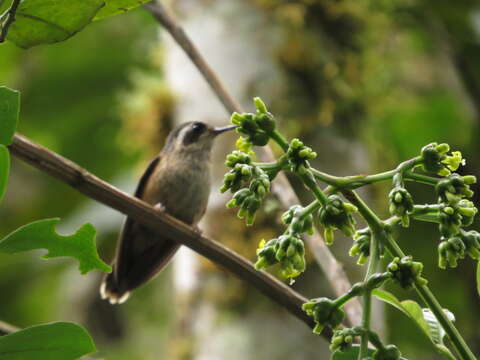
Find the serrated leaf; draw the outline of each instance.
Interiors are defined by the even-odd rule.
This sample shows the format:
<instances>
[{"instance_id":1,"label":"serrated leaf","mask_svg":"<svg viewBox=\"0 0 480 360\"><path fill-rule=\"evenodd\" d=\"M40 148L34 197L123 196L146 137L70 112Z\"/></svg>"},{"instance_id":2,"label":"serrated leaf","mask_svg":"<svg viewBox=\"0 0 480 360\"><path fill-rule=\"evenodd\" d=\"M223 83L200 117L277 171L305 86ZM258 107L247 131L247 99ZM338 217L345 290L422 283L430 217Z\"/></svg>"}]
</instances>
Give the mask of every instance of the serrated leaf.
<instances>
[{"instance_id":1,"label":"serrated leaf","mask_svg":"<svg viewBox=\"0 0 480 360\"><path fill-rule=\"evenodd\" d=\"M93 20L98 20L123 13L133 9L141 5L150 1L151 0L106 0L106 4L97 14Z\"/></svg>"},{"instance_id":2,"label":"serrated leaf","mask_svg":"<svg viewBox=\"0 0 480 360\"><path fill-rule=\"evenodd\" d=\"M23 0L16 12L16 19L10 27L7 38L18 46L24 48L28 48L37 45L54 43L66 40L81 30L92 21L96 14L106 3L102 0Z\"/></svg>"},{"instance_id":3,"label":"serrated leaf","mask_svg":"<svg viewBox=\"0 0 480 360\"><path fill-rule=\"evenodd\" d=\"M19 115L20 101L20 93L17 91L4 86L0 86L0 144L7 145L11 144L17 125Z\"/></svg>"},{"instance_id":4,"label":"serrated leaf","mask_svg":"<svg viewBox=\"0 0 480 360\"><path fill-rule=\"evenodd\" d=\"M8 180L10 165L10 157L8 149L3 145L0 145L0 202L1 202L6 191Z\"/></svg>"},{"instance_id":5,"label":"serrated leaf","mask_svg":"<svg viewBox=\"0 0 480 360\"><path fill-rule=\"evenodd\" d=\"M53 323L43 324L34 326L0 337L0 359L5 360L37 360L42 359L47 360L72 360L77 359L84 355L96 352L96 348L91 337L85 329L80 326L73 323L61 322L55 322Z\"/></svg>"},{"instance_id":6,"label":"serrated leaf","mask_svg":"<svg viewBox=\"0 0 480 360\"><path fill-rule=\"evenodd\" d=\"M14 253L38 249L45 249L49 252L44 256L45 258L62 257L66 256L76 258L79 262L80 273L84 274L94 269L98 269L105 272L111 272L111 267L106 264L99 258L95 244L95 236L96 232L94 228L91 224L85 224L72 235L68 236L63 236L56 233L55 228L60 219L54 218L52 219L39 220L23 226L0 240L0 252L9 253Z\"/></svg>"},{"instance_id":7,"label":"serrated leaf","mask_svg":"<svg viewBox=\"0 0 480 360\"><path fill-rule=\"evenodd\" d=\"M410 300L400 301L392 294L384 290L378 289L373 289L372 295L401 311L415 323L422 332L432 343L440 354L449 359L455 359L447 347L444 346L443 342L443 335L439 335L443 331L444 335L444 331L436 319L431 313L433 320L430 318L426 319L425 314L427 309L422 309L420 305L414 301ZM437 329L439 331L432 331L436 326L440 327L441 331ZM434 321L435 324L429 324L429 321ZM442 339L439 343L439 337ZM452 317L454 315L450 313Z\"/></svg>"}]
</instances>

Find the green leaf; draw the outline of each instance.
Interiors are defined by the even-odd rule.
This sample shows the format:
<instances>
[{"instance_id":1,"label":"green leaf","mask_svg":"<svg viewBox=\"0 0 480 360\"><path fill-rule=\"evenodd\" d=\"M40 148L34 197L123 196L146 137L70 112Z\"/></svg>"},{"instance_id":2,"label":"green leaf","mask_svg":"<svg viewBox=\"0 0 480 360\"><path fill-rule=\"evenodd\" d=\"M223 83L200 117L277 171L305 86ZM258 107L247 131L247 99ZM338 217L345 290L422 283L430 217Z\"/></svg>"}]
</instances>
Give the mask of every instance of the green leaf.
<instances>
[{"instance_id":1,"label":"green leaf","mask_svg":"<svg viewBox=\"0 0 480 360\"><path fill-rule=\"evenodd\" d=\"M7 35L7 39L13 42L19 47L26 48L41 44L48 44L63 41L69 38L81 30L92 21L96 14L106 3L102 0L23 0L16 12L16 19L12 24Z\"/></svg>"},{"instance_id":2,"label":"green leaf","mask_svg":"<svg viewBox=\"0 0 480 360\"><path fill-rule=\"evenodd\" d=\"M443 343L444 331L433 314L429 309L422 309L419 304L411 300L400 301L392 294L384 290L378 289L374 289L371 294L401 311L414 322L433 344L438 352L448 359L455 359L447 347ZM454 316L448 310L444 310L451 319Z\"/></svg>"},{"instance_id":3,"label":"green leaf","mask_svg":"<svg viewBox=\"0 0 480 360\"><path fill-rule=\"evenodd\" d=\"M0 337L0 359L5 360L72 360L77 359L84 355L96 352L96 348L91 337L85 329L78 325L72 323L62 322L56 322L52 323L44 324L34 326Z\"/></svg>"},{"instance_id":4,"label":"green leaf","mask_svg":"<svg viewBox=\"0 0 480 360\"><path fill-rule=\"evenodd\" d=\"M477 291L479 294L480 296L480 261L478 262L477 262L476 279L477 287Z\"/></svg>"},{"instance_id":5,"label":"green leaf","mask_svg":"<svg viewBox=\"0 0 480 360\"><path fill-rule=\"evenodd\" d=\"M19 115L20 101L20 93L17 91L4 86L0 86L0 144L7 145L11 144L14 135L18 120Z\"/></svg>"},{"instance_id":6,"label":"green leaf","mask_svg":"<svg viewBox=\"0 0 480 360\"><path fill-rule=\"evenodd\" d=\"M0 145L0 202L1 202L5 193L8 181L9 172L10 166L10 157L8 149L3 145Z\"/></svg>"},{"instance_id":7,"label":"green leaf","mask_svg":"<svg viewBox=\"0 0 480 360\"><path fill-rule=\"evenodd\" d=\"M106 272L111 272L111 267L106 264L99 258L95 244L95 228L90 224L84 224L75 234L68 236L63 236L56 233L55 228L60 219L55 218L51 219L39 220L23 226L0 240L0 252L9 253L14 253L37 249L46 249L49 251L43 258L49 258L66 256L76 258L79 262L80 273L84 274L91 270L96 269Z\"/></svg>"},{"instance_id":8,"label":"green leaf","mask_svg":"<svg viewBox=\"0 0 480 360\"><path fill-rule=\"evenodd\" d=\"M360 348L360 346L358 345L352 345L352 347L346 351L336 351L332 354L331 359L332 360L357 360ZM375 350L371 349L367 349L367 354L368 356L372 356ZM401 360L408 360L402 357L401 357Z\"/></svg>"},{"instance_id":9,"label":"green leaf","mask_svg":"<svg viewBox=\"0 0 480 360\"><path fill-rule=\"evenodd\" d=\"M345 351L336 351L332 354L331 359L332 360L357 360L360 348L360 346L358 345L351 345L353 346L349 349ZM367 352L368 355L371 356L373 355L374 351L373 349L368 349Z\"/></svg>"},{"instance_id":10,"label":"green leaf","mask_svg":"<svg viewBox=\"0 0 480 360\"><path fill-rule=\"evenodd\" d=\"M106 4L97 14L93 20L98 20L123 13L133 9L151 0L106 0Z\"/></svg>"},{"instance_id":11,"label":"green leaf","mask_svg":"<svg viewBox=\"0 0 480 360\"><path fill-rule=\"evenodd\" d=\"M407 312L410 316L411 319L416 322L416 323L424 333L430 337L433 341L433 339L429 330L429 327L426 321L423 316L423 312L421 306L416 302L412 300L406 300L401 302L401 303L403 307Z\"/></svg>"}]
</instances>

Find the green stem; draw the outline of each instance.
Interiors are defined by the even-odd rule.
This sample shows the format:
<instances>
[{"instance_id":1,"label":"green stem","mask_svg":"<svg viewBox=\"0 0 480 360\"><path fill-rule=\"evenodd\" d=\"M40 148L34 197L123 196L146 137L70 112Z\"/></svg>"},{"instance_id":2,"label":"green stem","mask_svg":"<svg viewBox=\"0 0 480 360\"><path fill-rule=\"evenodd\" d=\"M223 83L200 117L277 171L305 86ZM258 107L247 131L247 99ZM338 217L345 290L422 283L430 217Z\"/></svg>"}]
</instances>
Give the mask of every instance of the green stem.
<instances>
[{"instance_id":1,"label":"green stem","mask_svg":"<svg viewBox=\"0 0 480 360\"><path fill-rule=\"evenodd\" d=\"M404 178L407 180L413 181L425 184L432 185L436 185L440 179L420 174L418 174L412 171L407 171L405 174Z\"/></svg>"},{"instance_id":2,"label":"green stem","mask_svg":"<svg viewBox=\"0 0 480 360\"><path fill-rule=\"evenodd\" d=\"M326 201L327 201L327 197L320 188L315 180L315 178L312 173L309 169L305 169L305 171L301 171L297 172L297 175L301 178L303 182L313 193L321 205L325 205Z\"/></svg>"},{"instance_id":3,"label":"green stem","mask_svg":"<svg viewBox=\"0 0 480 360\"><path fill-rule=\"evenodd\" d=\"M272 131L274 132L269 133L269 135L282 149L285 153L288 150L289 146L289 144L287 140L276 130Z\"/></svg>"},{"instance_id":4,"label":"green stem","mask_svg":"<svg viewBox=\"0 0 480 360\"><path fill-rule=\"evenodd\" d=\"M450 339L455 350L459 353L462 360L477 360L471 351L459 332L451 321L447 317L438 301L427 286L422 285L417 279L415 289L420 296L433 313L443 328ZM374 232L378 235L380 240L394 257L404 257L405 255L392 236L385 231L376 231L372 229L382 229L384 225L380 219L375 215L355 192L351 191L343 191L344 195L358 208L360 212Z\"/></svg>"},{"instance_id":5,"label":"green stem","mask_svg":"<svg viewBox=\"0 0 480 360\"><path fill-rule=\"evenodd\" d=\"M366 289L363 295L363 304L362 323L362 327L365 331L361 337L361 341L359 355L358 359L361 360L367 356L370 329L371 309L372 289ZM369 263L365 277L365 282L376 272L380 258L379 251L379 247L378 240L376 232L372 230L372 234L371 238Z\"/></svg>"}]
</instances>

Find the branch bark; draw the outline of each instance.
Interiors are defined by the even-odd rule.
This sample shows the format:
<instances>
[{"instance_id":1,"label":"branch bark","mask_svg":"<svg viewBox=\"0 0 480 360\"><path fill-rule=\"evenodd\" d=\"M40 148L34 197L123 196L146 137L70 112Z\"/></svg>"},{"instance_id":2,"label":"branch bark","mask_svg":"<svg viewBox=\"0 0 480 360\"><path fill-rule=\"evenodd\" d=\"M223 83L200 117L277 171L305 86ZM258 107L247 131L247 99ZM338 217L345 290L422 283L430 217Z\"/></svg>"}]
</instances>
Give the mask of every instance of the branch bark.
<instances>
[{"instance_id":1,"label":"branch bark","mask_svg":"<svg viewBox=\"0 0 480 360\"><path fill-rule=\"evenodd\" d=\"M256 287L259 291L284 308L293 315L311 327L315 326L312 320L301 308L302 304L308 300L271 275L263 271L257 271L249 261L217 242L202 235L187 225L167 214L158 212L152 207L139 199L128 195L90 173L76 164L19 134L15 134L13 143L8 147L11 153L16 157L60 180L85 195L95 200L121 212L148 226L153 230L174 240L190 248L220 266L224 267L242 280ZM328 340L331 336L331 330L326 330L321 334Z\"/></svg>"},{"instance_id":2,"label":"branch bark","mask_svg":"<svg viewBox=\"0 0 480 360\"><path fill-rule=\"evenodd\" d=\"M144 6L153 16L169 33L176 42L184 51L203 76L215 94L223 105L228 115L234 112L244 112L241 107L228 92L222 82L181 26L171 14L170 15L160 1L152 1L144 5ZM336 296L341 296L351 288L351 284L345 272L341 263L339 263L330 251L318 231L313 236L307 237L306 241L315 258L325 275ZM284 173L277 174L272 190L285 208L287 208L300 203L299 199ZM358 299L354 299L345 305L346 314L350 325L355 326L360 325L362 316L362 309ZM271 161L275 160L272 150L268 147L258 148L258 152L261 158L265 161Z\"/></svg>"}]
</instances>

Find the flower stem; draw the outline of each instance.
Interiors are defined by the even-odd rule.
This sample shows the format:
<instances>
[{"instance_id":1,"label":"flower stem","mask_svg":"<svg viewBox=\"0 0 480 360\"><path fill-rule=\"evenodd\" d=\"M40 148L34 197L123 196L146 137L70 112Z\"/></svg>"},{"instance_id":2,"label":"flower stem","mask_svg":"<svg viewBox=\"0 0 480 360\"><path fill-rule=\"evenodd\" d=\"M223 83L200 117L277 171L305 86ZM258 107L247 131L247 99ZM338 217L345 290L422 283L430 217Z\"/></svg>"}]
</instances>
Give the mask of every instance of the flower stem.
<instances>
[{"instance_id":1,"label":"flower stem","mask_svg":"<svg viewBox=\"0 0 480 360\"><path fill-rule=\"evenodd\" d=\"M455 349L459 354L462 360L475 360L476 358L456 328L444 312L438 301L430 290L427 285L423 285L416 280L415 289L425 303L430 309L445 331ZM384 230L384 224L371 210L354 191L343 191L343 194L356 206L371 228L374 233L378 236L378 240L382 242L393 256L403 258L405 255L401 249L389 233ZM381 231L377 231L373 229L381 229Z\"/></svg>"}]
</instances>

